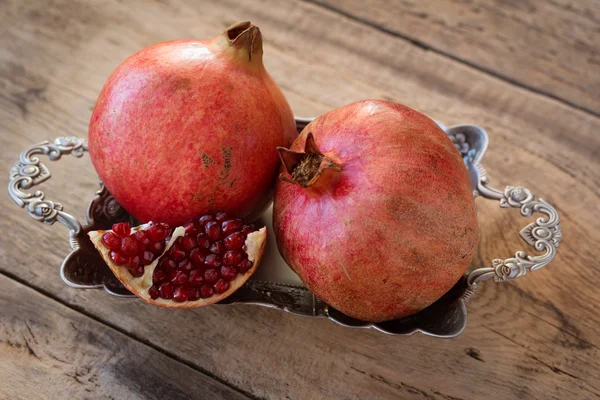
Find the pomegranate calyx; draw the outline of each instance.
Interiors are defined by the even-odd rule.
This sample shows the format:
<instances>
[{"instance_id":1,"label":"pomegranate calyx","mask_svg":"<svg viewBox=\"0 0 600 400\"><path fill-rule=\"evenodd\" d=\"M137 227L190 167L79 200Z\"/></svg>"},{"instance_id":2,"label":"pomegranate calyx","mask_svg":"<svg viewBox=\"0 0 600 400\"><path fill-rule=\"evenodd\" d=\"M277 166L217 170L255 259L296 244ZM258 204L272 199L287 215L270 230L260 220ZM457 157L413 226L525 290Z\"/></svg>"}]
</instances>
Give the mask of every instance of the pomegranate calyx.
<instances>
[{"instance_id":1,"label":"pomegranate calyx","mask_svg":"<svg viewBox=\"0 0 600 400\"><path fill-rule=\"evenodd\" d=\"M262 54L262 35L259 28L255 25L248 21L243 21L235 23L227 28L224 33L230 45L247 52L248 61L252 61L253 54Z\"/></svg>"},{"instance_id":2,"label":"pomegranate calyx","mask_svg":"<svg viewBox=\"0 0 600 400\"><path fill-rule=\"evenodd\" d=\"M333 160L322 153L318 148L314 140L313 134L309 133L306 140L304 152L297 152L281 147L277 147L281 161L290 177L284 174L280 174L279 178L283 181L301 186L301 187L306 188L315 184L326 170L331 170L341 172L343 168Z\"/></svg>"}]
</instances>

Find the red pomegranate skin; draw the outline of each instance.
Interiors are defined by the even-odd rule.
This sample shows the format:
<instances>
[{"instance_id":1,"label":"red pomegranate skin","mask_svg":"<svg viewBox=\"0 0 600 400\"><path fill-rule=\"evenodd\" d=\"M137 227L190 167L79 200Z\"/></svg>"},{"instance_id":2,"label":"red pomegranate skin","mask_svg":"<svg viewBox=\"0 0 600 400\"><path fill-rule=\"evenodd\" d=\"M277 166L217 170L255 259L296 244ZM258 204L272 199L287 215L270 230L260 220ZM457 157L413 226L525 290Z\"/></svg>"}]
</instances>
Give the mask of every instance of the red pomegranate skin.
<instances>
[{"instance_id":1,"label":"red pomegranate skin","mask_svg":"<svg viewBox=\"0 0 600 400\"><path fill-rule=\"evenodd\" d=\"M146 48L132 55L113 72L99 95L89 126L89 150L94 167L109 191L123 207L141 222L153 221L167 223L176 226L202 214L222 211L253 221L271 202L279 161L275 146L288 146L297 136L293 114L281 91L266 71L262 62L262 47L260 31L254 25L244 25L210 40L179 40L161 43ZM239 35L232 44L231 38Z\"/></svg>"},{"instance_id":2,"label":"red pomegranate skin","mask_svg":"<svg viewBox=\"0 0 600 400\"><path fill-rule=\"evenodd\" d=\"M285 260L313 292L329 304L348 315L363 320L377 322L394 319L414 314L436 301L454 285L469 266L478 242L478 227L471 185L462 158L447 135L428 117L405 106L387 101L368 100L351 104L323 115L307 126L289 150L303 152L308 132L313 132L317 148L343 168L342 172L329 171L307 188L281 181L277 182L274 204L274 229L279 249ZM289 177L282 166L281 173Z\"/></svg>"}]
</instances>

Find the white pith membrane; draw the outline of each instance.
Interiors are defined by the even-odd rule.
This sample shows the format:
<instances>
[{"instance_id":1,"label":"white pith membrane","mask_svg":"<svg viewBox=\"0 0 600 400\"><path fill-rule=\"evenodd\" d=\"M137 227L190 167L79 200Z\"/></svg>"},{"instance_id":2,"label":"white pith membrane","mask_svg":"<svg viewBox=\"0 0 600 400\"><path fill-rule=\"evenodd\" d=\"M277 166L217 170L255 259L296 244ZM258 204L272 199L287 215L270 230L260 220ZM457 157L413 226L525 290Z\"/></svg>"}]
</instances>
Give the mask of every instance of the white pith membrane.
<instances>
[{"instance_id":1,"label":"white pith membrane","mask_svg":"<svg viewBox=\"0 0 600 400\"><path fill-rule=\"evenodd\" d=\"M220 294L214 294L210 297L178 303L171 299L156 298L152 299L148 291L153 286L153 272L160 261L173 245L178 238L185 236L185 228L181 226L175 229L163 252L150 264L144 267L144 274L140 277L133 277L125 266L115 265L110 258L109 254L111 250L102 243L102 236L107 232L112 232L112 230L101 230L87 232L90 239L108 266L120 282L130 291L148 303L170 308L193 308L216 303L228 297L238 289L252 276L260 262L265 249L267 233L266 226L248 234L245 242L248 259L252 263L252 267L244 273L239 273L231 280L229 289ZM151 226L152 222L131 228L131 235L139 230L145 230Z\"/></svg>"}]
</instances>

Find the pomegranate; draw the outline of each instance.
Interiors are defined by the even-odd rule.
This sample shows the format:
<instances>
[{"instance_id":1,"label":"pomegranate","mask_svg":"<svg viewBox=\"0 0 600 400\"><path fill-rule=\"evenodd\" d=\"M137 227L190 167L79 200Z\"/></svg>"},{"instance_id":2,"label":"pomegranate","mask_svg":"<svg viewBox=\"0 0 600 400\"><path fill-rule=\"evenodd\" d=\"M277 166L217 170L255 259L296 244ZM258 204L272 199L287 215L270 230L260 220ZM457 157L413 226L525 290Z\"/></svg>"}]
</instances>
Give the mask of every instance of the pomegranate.
<instances>
[{"instance_id":1,"label":"pomegranate","mask_svg":"<svg viewBox=\"0 0 600 400\"><path fill-rule=\"evenodd\" d=\"M141 222L158 221L176 226L205 213L221 210L252 222L267 207L271 200L279 163L276 146L288 146L297 136L293 114L281 91L266 71L262 62L262 38L259 28L249 22L241 22L231 26L222 34L210 40L176 40L150 46L132 55L113 72L99 95L89 126L89 150L92 162L103 183L122 206Z\"/></svg>"},{"instance_id":2,"label":"pomegranate","mask_svg":"<svg viewBox=\"0 0 600 400\"><path fill-rule=\"evenodd\" d=\"M405 106L387 101L367 100L351 104L323 115L307 125L289 149L279 148L283 164L275 192L273 221L278 247L283 257L311 291L335 308L352 317L367 321L379 322L413 314L433 303L452 287L466 270L475 251L478 240L478 227L469 177L460 155L447 135L428 117Z\"/></svg>"},{"instance_id":3,"label":"pomegranate","mask_svg":"<svg viewBox=\"0 0 600 400\"><path fill-rule=\"evenodd\" d=\"M191 221L171 232L168 225L160 223L149 223L131 229L128 223L115 224L110 231L93 231L88 233L91 240L117 278L133 293L148 303L171 308L193 308L215 303L229 296L247 281L257 268L263 253L266 241L266 227L257 231L253 225L246 225L241 219L231 218L223 212L214 215L210 214Z\"/></svg>"}]
</instances>

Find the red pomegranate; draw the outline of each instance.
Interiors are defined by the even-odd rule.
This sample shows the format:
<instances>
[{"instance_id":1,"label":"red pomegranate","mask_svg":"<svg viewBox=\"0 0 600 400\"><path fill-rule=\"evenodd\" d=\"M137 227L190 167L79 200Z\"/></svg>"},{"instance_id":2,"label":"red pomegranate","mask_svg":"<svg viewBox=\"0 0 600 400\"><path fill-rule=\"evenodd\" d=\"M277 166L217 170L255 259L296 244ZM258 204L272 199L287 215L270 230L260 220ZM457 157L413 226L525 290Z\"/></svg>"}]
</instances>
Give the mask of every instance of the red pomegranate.
<instances>
[{"instance_id":1,"label":"red pomegranate","mask_svg":"<svg viewBox=\"0 0 600 400\"><path fill-rule=\"evenodd\" d=\"M276 146L288 146L297 136L293 114L281 91L266 71L262 62L262 40L260 29L248 22L240 22L230 27L222 34L210 40L178 40L153 45L132 55L112 73L99 96L89 125L89 151L95 169L108 189L124 208L140 221L159 221L175 226L204 213L221 210L253 221L270 203L279 163Z\"/></svg>"},{"instance_id":2,"label":"red pomegranate","mask_svg":"<svg viewBox=\"0 0 600 400\"><path fill-rule=\"evenodd\" d=\"M461 157L446 134L428 117L405 106L387 101L368 100L351 104L323 115L309 124L289 149L279 149L283 164L275 192L273 220L278 247L283 257L310 289L326 302L349 316L367 321L380 322L413 314L433 303L455 284L468 267L478 242L478 226L469 178Z\"/></svg>"},{"instance_id":3,"label":"red pomegranate","mask_svg":"<svg viewBox=\"0 0 600 400\"><path fill-rule=\"evenodd\" d=\"M193 308L215 303L229 296L245 283L255 271L262 257L266 242L266 227L257 231L252 225L246 225L240 218L231 218L223 212L214 215L209 214L190 221L183 226L171 231L167 225L160 223L149 223L131 229L128 223L117 223L108 231L93 231L88 233L93 244L116 277L133 293L148 303L169 308Z\"/></svg>"}]
</instances>

